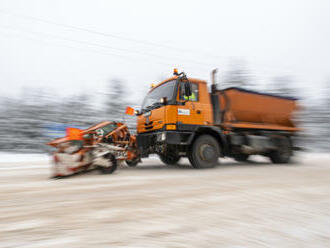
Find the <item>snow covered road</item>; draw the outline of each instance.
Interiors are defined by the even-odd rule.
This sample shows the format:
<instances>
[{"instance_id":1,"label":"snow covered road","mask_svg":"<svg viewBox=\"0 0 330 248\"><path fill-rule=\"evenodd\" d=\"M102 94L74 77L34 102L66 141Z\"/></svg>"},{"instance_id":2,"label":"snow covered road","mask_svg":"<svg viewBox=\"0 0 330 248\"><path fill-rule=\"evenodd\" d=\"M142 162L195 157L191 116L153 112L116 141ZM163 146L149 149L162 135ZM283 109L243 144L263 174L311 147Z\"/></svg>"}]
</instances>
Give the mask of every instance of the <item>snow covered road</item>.
<instances>
[{"instance_id":1,"label":"snow covered road","mask_svg":"<svg viewBox=\"0 0 330 248\"><path fill-rule=\"evenodd\" d=\"M274 165L265 160L258 158L253 159L256 163L245 163L239 164L231 160L221 160L222 164L216 168L205 170L193 170L184 159L179 166L169 167L162 165L158 159L152 158L135 168L126 167L119 169L112 175L100 175L96 172L76 176L60 180L49 180L50 170L46 157L38 158L38 156L27 159L16 157L0 158L0 247L78 247L211 247L330 247L330 156L322 154L309 154L298 157L292 165Z\"/></svg>"}]
</instances>

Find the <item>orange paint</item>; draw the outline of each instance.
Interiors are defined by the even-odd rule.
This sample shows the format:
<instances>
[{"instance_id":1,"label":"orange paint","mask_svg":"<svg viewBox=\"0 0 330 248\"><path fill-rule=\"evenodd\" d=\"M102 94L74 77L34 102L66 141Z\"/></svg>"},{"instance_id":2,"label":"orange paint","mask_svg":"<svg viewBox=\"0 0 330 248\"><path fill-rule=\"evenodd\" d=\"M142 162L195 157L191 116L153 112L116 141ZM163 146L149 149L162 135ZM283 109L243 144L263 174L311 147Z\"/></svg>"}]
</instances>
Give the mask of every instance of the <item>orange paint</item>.
<instances>
[{"instance_id":1,"label":"orange paint","mask_svg":"<svg viewBox=\"0 0 330 248\"><path fill-rule=\"evenodd\" d=\"M227 110L224 116L223 127L230 128L259 129L293 131L299 131L292 120L292 114L299 109L295 100L277 97L268 95L258 94L237 89L232 88L230 89L224 90L226 96L219 94L219 97L221 109L227 109Z\"/></svg>"},{"instance_id":2,"label":"orange paint","mask_svg":"<svg viewBox=\"0 0 330 248\"><path fill-rule=\"evenodd\" d=\"M67 128L66 130L66 134L67 140L83 140L82 136L83 136L82 132L83 131L77 128Z\"/></svg>"},{"instance_id":3,"label":"orange paint","mask_svg":"<svg viewBox=\"0 0 330 248\"><path fill-rule=\"evenodd\" d=\"M126 109L125 114L130 115L134 115L134 109L128 106Z\"/></svg>"}]
</instances>

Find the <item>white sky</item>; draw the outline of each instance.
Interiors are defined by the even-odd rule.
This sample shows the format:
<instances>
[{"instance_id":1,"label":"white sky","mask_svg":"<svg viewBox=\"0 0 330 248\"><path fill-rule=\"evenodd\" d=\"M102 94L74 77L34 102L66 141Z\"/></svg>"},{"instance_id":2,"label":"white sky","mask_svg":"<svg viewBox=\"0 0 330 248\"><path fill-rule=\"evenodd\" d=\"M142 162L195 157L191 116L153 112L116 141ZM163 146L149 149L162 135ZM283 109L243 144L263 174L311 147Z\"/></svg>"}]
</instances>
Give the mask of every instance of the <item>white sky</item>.
<instances>
[{"instance_id":1,"label":"white sky","mask_svg":"<svg viewBox=\"0 0 330 248\"><path fill-rule=\"evenodd\" d=\"M208 80L210 71L217 66L220 75L228 69L228 65L232 59L244 59L258 83L266 84L273 76L292 75L307 93L319 94L321 91L311 90L321 87L330 76L330 0L271 0L189 1L159 1L61 0L0 0L0 78L1 88L0 95L18 95L24 87L48 87L66 94L82 91L100 93L110 78L119 78L125 80L133 98L138 98L143 95L150 84L171 76L174 67L184 70L190 76ZM56 24L66 24L110 35L101 35L61 26ZM111 37L118 36L143 42L130 41ZM40 21L31 17L47 20L55 24Z\"/></svg>"}]
</instances>

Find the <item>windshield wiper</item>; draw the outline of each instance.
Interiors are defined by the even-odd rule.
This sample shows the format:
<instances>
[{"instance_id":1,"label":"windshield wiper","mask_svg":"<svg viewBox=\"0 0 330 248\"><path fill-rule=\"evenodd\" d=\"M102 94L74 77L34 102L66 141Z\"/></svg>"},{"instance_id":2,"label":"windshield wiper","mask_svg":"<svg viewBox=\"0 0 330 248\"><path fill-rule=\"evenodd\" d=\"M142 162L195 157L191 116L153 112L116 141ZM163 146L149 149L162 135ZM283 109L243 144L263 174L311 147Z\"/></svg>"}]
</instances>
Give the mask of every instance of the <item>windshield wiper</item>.
<instances>
[{"instance_id":1,"label":"windshield wiper","mask_svg":"<svg viewBox=\"0 0 330 248\"><path fill-rule=\"evenodd\" d=\"M159 107L163 106L163 104L159 102L156 102L147 107L141 110L144 112L147 112L153 109L159 108Z\"/></svg>"}]
</instances>

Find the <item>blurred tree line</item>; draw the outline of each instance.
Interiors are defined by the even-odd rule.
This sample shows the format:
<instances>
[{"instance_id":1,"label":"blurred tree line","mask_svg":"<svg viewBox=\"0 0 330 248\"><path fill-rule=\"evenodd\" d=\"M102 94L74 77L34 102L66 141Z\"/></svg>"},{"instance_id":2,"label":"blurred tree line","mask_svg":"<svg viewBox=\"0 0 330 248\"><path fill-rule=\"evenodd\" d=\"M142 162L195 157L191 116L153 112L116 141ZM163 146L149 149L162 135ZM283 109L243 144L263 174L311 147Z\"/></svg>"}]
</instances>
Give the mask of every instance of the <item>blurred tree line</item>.
<instances>
[{"instance_id":1,"label":"blurred tree line","mask_svg":"<svg viewBox=\"0 0 330 248\"><path fill-rule=\"evenodd\" d=\"M282 96L291 96L299 99L298 102L300 109L298 112L294 113L294 119L298 126L302 128L302 132L299 133L297 141L299 146L311 151L329 151L330 147L330 80L327 81L323 87L323 91L317 100L311 100L304 96L302 90L292 76L288 75L282 75L271 78L270 82L266 85L258 85L254 79L253 81L253 76L248 69L244 61L235 61L229 68L229 69L221 78L218 88L222 89L230 87L242 87L248 89L272 94Z\"/></svg>"},{"instance_id":2,"label":"blurred tree line","mask_svg":"<svg viewBox=\"0 0 330 248\"><path fill-rule=\"evenodd\" d=\"M101 121L106 120L125 121L133 133L135 132L136 118L124 114L126 106L139 106L140 103L131 102L130 94L123 81L115 79L110 81L107 88L103 91L103 95L80 94L68 97L59 96L45 90L31 89L25 89L23 94L19 99L15 98L0 98L0 151L17 152L43 152L49 149L45 144L55 137L49 137L49 128L54 124L58 123L76 127L85 128ZM221 74L219 88L236 87L240 87L270 93L300 98L301 111L295 115L295 119L304 130L300 136L301 144L304 147L316 150L328 150L330 146L330 79L324 87L324 94L316 101L311 102L309 99L304 98L294 79L290 76L284 75L276 77L270 80L270 84L264 85L258 85L250 72L243 63L234 63L227 72Z\"/></svg>"},{"instance_id":3,"label":"blurred tree line","mask_svg":"<svg viewBox=\"0 0 330 248\"><path fill-rule=\"evenodd\" d=\"M51 136L57 124L63 127L62 134L65 126L69 126L81 128L86 128L99 122L105 120L122 122L124 118L130 129L135 130L135 118L124 116L125 108L131 103L127 94L127 90L121 80L111 80L102 94L96 95L84 94L86 93L63 97L44 90L29 88L24 89L22 96L18 98L12 98L4 97L0 98L0 151L13 152L24 152L28 153L43 152L50 150L46 143L59 136ZM99 101L100 97L103 100Z\"/></svg>"}]
</instances>

